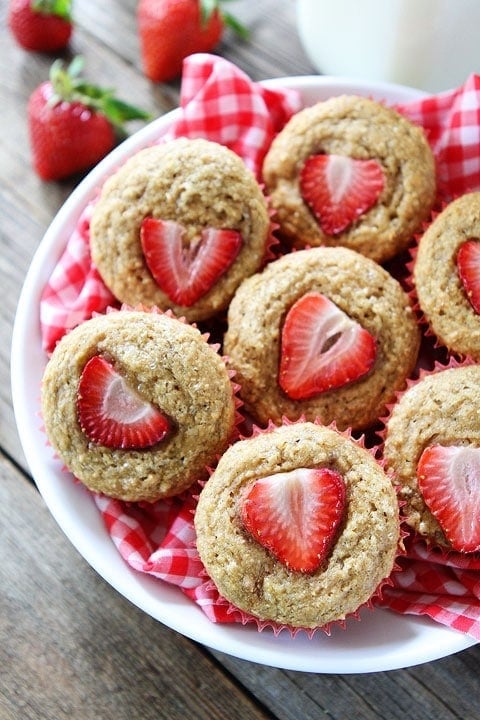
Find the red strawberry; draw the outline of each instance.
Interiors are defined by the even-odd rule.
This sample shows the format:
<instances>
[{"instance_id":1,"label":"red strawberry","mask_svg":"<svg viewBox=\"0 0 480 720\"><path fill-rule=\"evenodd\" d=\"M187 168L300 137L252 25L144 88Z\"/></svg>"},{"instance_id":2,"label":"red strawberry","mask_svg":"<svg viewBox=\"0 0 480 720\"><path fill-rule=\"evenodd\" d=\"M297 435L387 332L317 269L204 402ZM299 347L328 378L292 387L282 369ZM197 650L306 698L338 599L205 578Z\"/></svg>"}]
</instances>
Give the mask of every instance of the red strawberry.
<instances>
[{"instance_id":1,"label":"red strawberry","mask_svg":"<svg viewBox=\"0 0 480 720\"><path fill-rule=\"evenodd\" d=\"M417 476L419 488L428 507L439 523L445 535L455 550L462 552L473 552L480 551L480 448L465 446L451 446L431 445L424 450L417 465Z\"/></svg>"},{"instance_id":2,"label":"red strawberry","mask_svg":"<svg viewBox=\"0 0 480 720\"><path fill-rule=\"evenodd\" d=\"M106 155L125 134L123 122L137 118L150 119L148 114L113 97L112 90L104 90L88 83L79 76L84 61L77 56L65 71L60 60L51 65L50 80L41 84L31 95L28 105L28 120L34 170L45 180L65 178L90 168Z\"/></svg>"},{"instance_id":3,"label":"red strawberry","mask_svg":"<svg viewBox=\"0 0 480 720\"><path fill-rule=\"evenodd\" d=\"M256 480L244 496L241 510L244 527L255 539L290 569L299 572L311 572L317 569L328 554L332 546L338 526L342 519L345 507L345 484L340 474L327 468L300 468L289 472L279 473Z\"/></svg>"},{"instance_id":4,"label":"red strawberry","mask_svg":"<svg viewBox=\"0 0 480 720\"><path fill-rule=\"evenodd\" d=\"M466 241L460 246L457 256L457 266L459 275L469 301L475 312L480 315L480 241L472 238Z\"/></svg>"},{"instance_id":5,"label":"red strawberry","mask_svg":"<svg viewBox=\"0 0 480 720\"><path fill-rule=\"evenodd\" d=\"M339 234L376 203L384 187L384 173L378 162L374 160L361 160L339 155L314 155L307 159L301 172L300 179L301 194L319 222L322 229L328 235Z\"/></svg>"},{"instance_id":6,"label":"red strawberry","mask_svg":"<svg viewBox=\"0 0 480 720\"><path fill-rule=\"evenodd\" d=\"M72 0L10 0L8 14L8 23L11 31L17 42L25 49L40 52L56 52L64 49L67 45L71 36L73 27L71 10Z\"/></svg>"},{"instance_id":7,"label":"red strawberry","mask_svg":"<svg viewBox=\"0 0 480 720\"><path fill-rule=\"evenodd\" d=\"M143 399L135 390L128 386L121 374L117 372L111 363L98 354L92 357L86 364L82 372L78 388L77 407L79 422L86 435L95 443L114 449L139 449L149 447L163 440L169 432L171 427L169 420L158 408Z\"/></svg>"},{"instance_id":8,"label":"red strawberry","mask_svg":"<svg viewBox=\"0 0 480 720\"><path fill-rule=\"evenodd\" d=\"M222 0L140 0L137 10L137 17L142 63L144 74L153 82L162 82L174 79L180 75L184 58L193 53L210 51L219 43L226 24L242 37L246 37L246 31L232 16L221 9Z\"/></svg>"},{"instance_id":9,"label":"red strawberry","mask_svg":"<svg viewBox=\"0 0 480 720\"><path fill-rule=\"evenodd\" d=\"M372 335L347 315L325 296L316 292L310 292L299 298L288 311L282 330L279 381L280 386L289 397L296 400L306 399L321 393L354 382L369 372L374 364L376 356L376 342Z\"/></svg>"},{"instance_id":10,"label":"red strawberry","mask_svg":"<svg viewBox=\"0 0 480 720\"><path fill-rule=\"evenodd\" d=\"M160 288L174 303L185 306L191 306L212 288L215 283L233 263L239 253L243 239L238 231L227 229L205 228L201 235L188 245L183 243L184 229L179 223L149 217L143 221L141 229L141 242L147 265Z\"/></svg>"}]
</instances>

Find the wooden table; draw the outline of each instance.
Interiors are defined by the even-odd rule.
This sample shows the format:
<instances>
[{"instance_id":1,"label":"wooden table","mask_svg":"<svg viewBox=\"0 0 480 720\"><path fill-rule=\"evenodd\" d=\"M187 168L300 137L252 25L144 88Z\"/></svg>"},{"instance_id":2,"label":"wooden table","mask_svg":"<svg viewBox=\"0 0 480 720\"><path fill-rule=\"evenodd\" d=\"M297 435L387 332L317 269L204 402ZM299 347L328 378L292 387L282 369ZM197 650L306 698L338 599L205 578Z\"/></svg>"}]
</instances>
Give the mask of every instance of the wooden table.
<instances>
[{"instance_id":1,"label":"wooden table","mask_svg":"<svg viewBox=\"0 0 480 720\"><path fill-rule=\"evenodd\" d=\"M60 531L33 484L16 431L10 387L10 340L17 302L27 268L48 224L74 187L74 182L42 183L31 170L25 113L27 97L46 76L53 58L25 52L15 45L5 25L7 1L1 0L1 126L0 191L1 271L0 416L1 451L0 466L0 720L55 720L193 718L217 719L276 718L283 720L325 717L346 720L363 720L405 718L473 720L480 717L479 645L446 658L408 669L370 674L319 675L273 669L213 652L168 629L131 605L91 569ZM179 84L152 85L141 75L134 0L79 0L75 4L76 28L70 51L84 55L89 77L117 88L119 95L151 111L156 117L177 105ZM228 33L217 51L237 64L255 80L285 75L300 75L315 72L300 46L295 27L295 1L289 0L236 1L231 8L251 30L250 42L240 42Z\"/></svg>"}]
</instances>

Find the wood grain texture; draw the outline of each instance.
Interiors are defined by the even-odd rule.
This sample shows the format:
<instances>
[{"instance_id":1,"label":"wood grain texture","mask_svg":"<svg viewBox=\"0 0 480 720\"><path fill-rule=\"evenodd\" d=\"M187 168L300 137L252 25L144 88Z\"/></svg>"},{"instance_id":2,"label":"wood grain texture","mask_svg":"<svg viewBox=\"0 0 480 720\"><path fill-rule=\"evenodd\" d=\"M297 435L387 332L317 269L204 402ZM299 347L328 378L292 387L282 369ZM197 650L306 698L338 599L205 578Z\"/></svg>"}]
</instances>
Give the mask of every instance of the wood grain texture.
<instances>
[{"instance_id":1,"label":"wood grain texture","mask_svg":"<svg viewBox=\"0 0 480 720\"><path fill-rule=\"evenodd\" d=\"M49 223L81 178L46 184L37 178L31 168L25 111L30 92L47 77L53 57L27 53L15 45L6 27L7 0L0 0L0 100L2 111L0 142L0 285L2 296L0 307L0 629L0 720L94 720L205 718L303 720L326 718L335 720L477 720L480 716L480 645L442 660L403 670L363 675L317 675L269 668L207 650L154 621L115 592L82 559L59 530L31 481L15 427L10 388L10 342L17 302L27 269ZM85 73L100 83L115 87L119 96L128 99L158 116L178 105L179 81L155 86L142 76L135 16L136 0L78 0L75 4L76 29L66 60L76 53L85 56ZM228 6L250 29L250 41L239 41L228 31L216 51L234 62L254 79L315 73L302 49L295 28L295 0L236 0Z\"/></svg>"},{"instance_id":2,"label":"wood grain texture","mask_svg":"<svg viewBox=\"0 0 480 720\"><path fill-rule=\"evenodd\" d=\"M0 717L20 720L119 720L137 718L144 720L198 718L202 720L224 719L226 706L231 720L263 719L271 717L201 647L161 625L122 598L101 579L69 544L49 514L34 487L3 458L0 462L0 639Z\"/></svg>"}]
</instances>

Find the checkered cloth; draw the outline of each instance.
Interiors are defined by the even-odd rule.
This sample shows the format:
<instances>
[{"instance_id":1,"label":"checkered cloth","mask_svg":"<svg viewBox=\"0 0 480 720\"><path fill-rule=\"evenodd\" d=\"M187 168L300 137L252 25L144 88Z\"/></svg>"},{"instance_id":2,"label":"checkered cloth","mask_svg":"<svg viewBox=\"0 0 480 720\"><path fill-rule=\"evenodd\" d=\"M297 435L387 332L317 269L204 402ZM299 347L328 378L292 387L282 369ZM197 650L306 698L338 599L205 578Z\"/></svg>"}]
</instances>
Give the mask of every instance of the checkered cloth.
<instances>
[{"instance_id":1,"label":"checkered cloth","mask_svg":"<svg viewBox=\"0 0 480 720\"><path fill-rule=\"evenodd\" d=\"M231 63L210 55L195 55L187 59L184 68L179 119L159 141L178 136L205 137L225 144L240 154L259 178L263 156L276 133L299 107L299 99L295 93L268 90L253 82ZM250 622L251 618L230 605L222 598L205 572L196 550L193 517L197 496L193 491L182 497L151 504L129 504L101 496L93 495L112 539L125 561L137 571L148 573L168 583L173 584L200 606L213 622ZM428 550L422 542L409 537L406 555L399 560L403 571L394 573L377 604L399 612L426 615L434 620L480 640L480 555L464 557L456 553L444 554L436 550ZM400 106L399 110L415 122L425 127L437 160L443 199L474 189L480 189L480 77L472 75L461 88ZM88 247L91 204L85 210L43 293L40 312L44 349L51 352L59 338L70 328L115 302L91 264Z\"/></svg>"}]
</instances>

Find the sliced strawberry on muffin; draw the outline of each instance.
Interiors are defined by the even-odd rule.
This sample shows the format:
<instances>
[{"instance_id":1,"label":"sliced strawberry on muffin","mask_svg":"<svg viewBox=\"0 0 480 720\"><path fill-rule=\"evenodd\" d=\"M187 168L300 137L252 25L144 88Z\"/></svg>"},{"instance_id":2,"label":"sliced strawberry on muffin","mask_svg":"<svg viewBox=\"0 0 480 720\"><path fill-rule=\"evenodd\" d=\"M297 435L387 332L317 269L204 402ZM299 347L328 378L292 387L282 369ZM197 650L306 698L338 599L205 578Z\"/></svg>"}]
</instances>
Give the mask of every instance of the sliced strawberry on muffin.
<instances>
[{"instance_id":1,"label":"sliced strawberry on muffin","mask_svg":"<svg viewBox=\"0 0 480 720\"><path fill-rule=\"evenodd\" d=\"M88 319L64 335L55 348L45 368L41 391L42 414L46 433L51 445L66 468L91 491L129 502L155 502L162 498L180 494L194 483L207 478L209 470L233 439L237 422L235 389L224 360L198 329L176 318L172 313L125 308Z\"/></svg>"},{"instance_id":2,"label":"sliced strawberry on muffin","mask_svg":"<svg viewBox=\"0 0 480 720\"><path fill-rule=\"evenodd\" d=\"M242 244L242 238L239 232L227 229L207 228L202 229L200 235L188 244L184 243L185 230L180 223L148 217L144 220L141 227L141 239L142 247L148 267L159 286L175 304L189 307L207 293L235 261Z\"/></svg>"},{"instance_id":3,"label":"sliced strawberry on muffin","mask_svg":"<svg viewBox=\"0 0 480 720\"><path fill-rule=\"evenodd\" d=\"M221 457L216 468L202 489L194 517L199 555L219 594L242 613L242 621L256 621L260 629L273 622L273 629L325 627L357 612L362 604L370 602L393 570L400 543L399 511L396 495L390 479L371 453L350 437L319 423L285 423L277 428L272 424L263 431L256 428L251 436L233 443Z\"/></svg>"},{"instance_id":4,"label":"sliced strawberry on muffin","mask_svg":"<svg viewBox=\"0 0 480 720\"><path fill-rule=\"evenodd\" d=\"M324 295L312 291L298 299L288 312L282 329L281 352L279 374L279 384L290 398L300 400L352 383L367 374L374 366L376 355L376 340L369 332L340 309Z\"/></svg>"},{"instance_id":5,"label":"sliced strawberry on muffin","mask_svg":"<svg viewBox=\"0 0 480 720\"><path fill-rule=\"evenodd\" d=\"M473 552L480 551L480 448L468 446L444 446L437 444L427 447L423 452L417 465L417 476L419 488L428 507L440 524L453 549L462 552Z\"/></svg>"},{"instance_id":6,"label":"sliced strawberry on muffin","mask_svg":"<svg viewBox=\"0 0 480 720\"><path fill-rule=\"evenodd\" d=\"M300 175L300 186L303 197L318 220L324 232L330 235L336 235L346 229L376 203L385 185L384 173L379 163L374 160L362 160L340 155L325 155L311 155L305 162Z\"/></svg>"},{"instance_id":7,"label":"sliced strawberry on muffin","mask_svg":"<svg viewBox=\"0 0 480 720\"><path fill-rule=\"evenodd\" d=\"M150 402L145 401L137 391L128 385L122 376L106 358L96 354L85 365L80 378L78 389L77 406L80 425L92 441L109 448L124 448L137 449L149 447L163 440L171 429L171 424L165 414Z\"/></svg>"},{"instance_id":8,"label":"sliced strawberry on muffin","mask_svg":"<svg viewBox=\"0 0 480 720\"><path fill-rule=\"evenodd\" d=\"M239 284L264 265L272 239L272 227L267 201L257 180L239 156L225 146L199 138L193 139L182 137L140 150L106 181L93 211L90 229L90 243L92 260L106 286L119 301L133 306L139 303L170 310L192 322L215 318L227 308Z\"/></svg>"},{"instance_id":9,"label":"sliced strawberry on muffin","mask_svg":"<svg viewBox=\"0 0 480 720\"><path fill-rule=\"evenodd\" d=\"M247 490L242 501L242 520L245 528L255 539L290 569L300 572L310 572L318 568L328 554L345 509L345 487L343 479L339 473L327 468L299 468L288 472L278 473L257 479Z\"/></svg>"},{"instance_id":10,"label":"sliced strawberry on muffin","mask_svg":"<svg viewBox=\"0 0 480 720\"><path fill-rule=\"evenodd\" d=\"M347 248L322 247L288 253L267 265L263 271L245 280L237 290L228 310L228 325L222 345L240 386L240 393L246 409L257 423L281 422L284 417L294 421L303 416L308 420L319 418L327 425L335 421L340 429L364 430L374 425L415 367L420 343L420 333L410 299L397 280L377 263Z\"/></svg>"},{"instance_id":11,"label":"sliced strawberry on muffin","mask_svg":"<svg viewBox=\"0 0 480 720\"><path fill-rule=\"evenodd\" d=\"M402 512L411 528L430 545L466 553L480 551L480 431L477 395L480 384L480 365L468 362L461 364L452 360L449 367L438 366L432 373L424 373L398 398L385 421L383 454L386 468L391 472L402 502Z\"/></svg>"},{"instance_id":12,"label":"sliced strawberry on muffin","mask_svg":"<svg viewBox=\"0 0 480 720\"><path fill-rule=\"evenodd\" d=\"M436 197L436 170L434 156L423 129L383 103L355 95L341 95L321 101L294 114L273 140L263 163L262 176L279 224L282 237L296 248L327 246L346 246L382 264L406 249L429 216Z\"/></svg>"},{"instance_id":13,"label":"sliced strawberry on muffin","mask_svg":"<svg viewBox=\"0 0 480 720\"><path fill-rule=\"evenodd\" d=\"M471 305L477 314L480 314L480 240L471 238L462 243L457 254L457 264L459 275L463 285L467 297Z\"/></svg>"},{"instance_id":14,"label":"sliced strawberry on muffin","mask_svg":"<svg viewBox=\"0 0 480 720\"><path fill-rule=\"evenodd\" d=\"M463 195L445 205L434 217L419 239L412 263L412 279L423 321L429 326L429 331L443 348L456 357L468 357L480 362L480 191L475 191Z\"/></svg>"}]
</instances>

